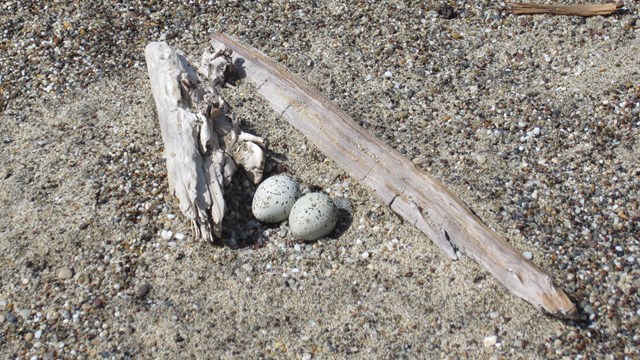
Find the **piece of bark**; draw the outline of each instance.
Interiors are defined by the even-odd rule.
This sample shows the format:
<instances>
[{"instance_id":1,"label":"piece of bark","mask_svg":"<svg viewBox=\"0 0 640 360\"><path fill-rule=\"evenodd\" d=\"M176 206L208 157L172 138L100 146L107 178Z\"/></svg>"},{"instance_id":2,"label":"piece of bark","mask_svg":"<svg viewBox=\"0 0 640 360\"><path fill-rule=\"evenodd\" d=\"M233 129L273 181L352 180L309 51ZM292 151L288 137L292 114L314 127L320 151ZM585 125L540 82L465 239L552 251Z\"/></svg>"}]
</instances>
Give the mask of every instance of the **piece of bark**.
<instances>
[{"instance_id":1,"label":"piece of bark","mask_svg":"<svg viewBox=\"0 0 640 360\"><path fill-rule=\"evenodd\" d=\"M576 308L563 291L555 286L549 277L525 258L501 237L492 231L455 196L440 183L392 148L360 126L335 104L316 90L307 85L301 78L272 61L264 54L253 47L242 45L234 37L224 34L212 34L212 44L223 44L233 50L237 65L242 63L247 80L256 86L258 92L270 102L275 111L316 145L326 156L334 161L350 175L370 189L395 212L424 232L452 259L456 259L456 249L465 252L495 276L513 293L534 305L558 317L569 318L577 317Z\"/></svg>"},{"instance_id":2,"label":"piece of bark","mask_svg":"<svg viewBox=\"0 0 640 360\"><path fill-rule=\"evenodd\" d=\"M508 11L516 15L529 14L543 14L583 16L583 17L603 15L609 15L613 13L624 6L624 4L620 2L613 2L615 3L575 5L551 5L527 3L508 3L507 6Z\"/></svg>"},{"instance_id":3,"label":"piece of bark","mask_svg":"<svg viewBox=\"0 0 640 360\"><path fill-rule=\"evenodd\" d=\"M230 50L224 47L216 48L214 53L205 52L197 72L203 76L198 75L181 52L173 49L164 42L152 42L145 47L145 54L151 86L157 109L165 151L170 192L178 198L181 212L191 220L196 236L210 242L221 236L225 205L223 196L225 187L230 181L238 165L243 166L251 180L258 184L262 177L264 162L263 152L259 146L264 144L264 139L240 131L234 116L228 114L229 108L221 97L221 87L233 69Z\"/></svg>"}]
</instances>

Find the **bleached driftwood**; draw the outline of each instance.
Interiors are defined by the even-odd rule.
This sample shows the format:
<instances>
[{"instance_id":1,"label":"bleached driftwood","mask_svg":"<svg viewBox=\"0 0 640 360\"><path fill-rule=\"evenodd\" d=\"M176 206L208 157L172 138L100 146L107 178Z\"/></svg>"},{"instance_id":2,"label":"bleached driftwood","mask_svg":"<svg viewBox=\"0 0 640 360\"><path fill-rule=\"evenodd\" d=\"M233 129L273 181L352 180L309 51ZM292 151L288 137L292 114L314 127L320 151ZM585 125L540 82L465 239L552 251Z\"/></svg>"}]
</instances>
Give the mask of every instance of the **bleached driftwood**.
<instances>
[{"instance_id":1,"label":"bleached driftwood","mask_svg":"<svg viewBox=\"0 0 640 360\"><path fill-rule=\"evenodd\" d=\"M302 79L271 60L257 49L240 44L236 38L223 34L213 34L212 44L227 46L234 51L234 56L244 60L246 79L257 87L257 91L269 101L276 112L308 138L326 155L362 184L370 188L394 211L426 234L452 259L456 259L456 249L465 252L488 270L513 293L539 308L559 317L572 318L577 315L576 308L563 291L552 283L551 278L530 262L500 236L487 227L467 206L441 183L359 125L335 104L316 90L308 86Z\"/></svg>"},{"instance_id":2,"label":"bleached driftwood","mask_svg":"<svg viewBox=\"0 0 640 360\"><path fill-rule=\"evenodd\" d=\"M239 164L245 169L248 177L257 184L263 176L264 156L260 146L264 145L264 139L241 131L235 118L221 96L221 88L233 72L231 52L227 47L216 48L213 53L206 51L196 72L189 64L184 54L163 42L152 42L145 47L145 54L151 86L157 109L165 151L169 186L171 192L178 198L181 212L191 220L196 234L207 241L213 241L215 236L220 238L225 207L223 196L224 186L228 185Z\"/></svg>"},{"instance_id":3,"label":"bleached driftwood","mask_svg":"<svg viewBox=\"0 0 640 360\"><path fill-rule=\"evenodd\" d=\"M609 2L611 3L597 4L567 5L555 5L526 3L507 3L507 10L512 13L518 15L529 14L527 15L540 14L565 15L570 16L584 16L582 17L609 15L612 14L624 6L623 2Z\"/></svg>"}]
</instances>

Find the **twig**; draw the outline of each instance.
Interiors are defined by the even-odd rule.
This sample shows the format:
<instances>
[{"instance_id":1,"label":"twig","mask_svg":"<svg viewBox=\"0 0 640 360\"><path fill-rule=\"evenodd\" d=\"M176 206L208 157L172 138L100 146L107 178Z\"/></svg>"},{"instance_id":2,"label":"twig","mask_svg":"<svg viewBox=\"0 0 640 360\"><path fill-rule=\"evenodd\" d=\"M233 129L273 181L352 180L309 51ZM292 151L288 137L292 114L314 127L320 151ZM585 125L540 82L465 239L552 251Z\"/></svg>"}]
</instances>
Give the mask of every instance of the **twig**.
<instances>
[{"instance_id":1,"label":"twig","mask_svg":"<svg viewBox=\"0 0 640 360\"><path fill-rule=\"evenodd\" d=\"M624 4L619 2L612 2L614 3L598 4L576 5L550 5L526 3L507 3L507 10L516 15L533 14L573 15L588 17L588 16L609 15L613 13L624 6Z\"/></svg>"}]
</instances>

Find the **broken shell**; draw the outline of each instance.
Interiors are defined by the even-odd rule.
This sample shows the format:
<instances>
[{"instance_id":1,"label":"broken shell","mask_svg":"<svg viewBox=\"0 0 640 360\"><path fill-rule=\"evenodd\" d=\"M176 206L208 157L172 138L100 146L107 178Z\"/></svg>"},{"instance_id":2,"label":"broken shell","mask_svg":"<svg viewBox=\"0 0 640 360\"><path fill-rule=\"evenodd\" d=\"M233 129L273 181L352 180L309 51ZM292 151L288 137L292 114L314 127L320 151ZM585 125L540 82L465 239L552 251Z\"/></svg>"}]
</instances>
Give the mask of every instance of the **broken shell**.
<instances>
[{"instance_id":1,"label":"broken shell","mask_svg":"<svg viewBox=\"0 0 640 360\"><path fill-rule=\"evenodd\" d=\"M298 183L294 179L287 175L276 175L265 180L257 187L252 204L252 211L257 220L273 223L282 221L288 218L290 212L294 204L301 194Z\"/></svg>"},{"instance_id":2,"label":"broken shell","mask_svg":"<svg viewBox=\"0 0 640 360\"><path fill-rule=\"evenodd\" d=\"M292 235L296 238L309 241L318 239L327 235L336 227L338 211L333 201L326 194L318 192L319 193L309 193L300 198L294 205L289 216L289 224Z\"/></svg>"}]
</instances>

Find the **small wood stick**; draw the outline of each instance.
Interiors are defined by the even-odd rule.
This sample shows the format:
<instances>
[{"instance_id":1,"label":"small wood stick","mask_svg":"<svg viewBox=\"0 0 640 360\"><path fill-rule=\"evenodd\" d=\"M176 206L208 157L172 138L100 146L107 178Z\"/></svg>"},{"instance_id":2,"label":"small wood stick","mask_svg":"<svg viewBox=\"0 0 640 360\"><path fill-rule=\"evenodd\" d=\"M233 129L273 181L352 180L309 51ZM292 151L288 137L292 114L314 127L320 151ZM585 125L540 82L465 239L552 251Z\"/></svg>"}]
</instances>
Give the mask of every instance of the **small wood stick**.
<instances>
[{"instance_id":1,"label":"small wood stick","mask_svg":"<svg viewBox=\"0 0 640 360\"><path fill-rule=\"evenodd\" d=\"M545 14L577 16L582 16L586 17L590 16L609 15L613 13L624 6L624 4L620 2L611 2L613 3L599 4L577 5L550 5L527 3L508 3L507 7L508 11L516 15L533 14Z\"/></svg>"}]
</instances>

